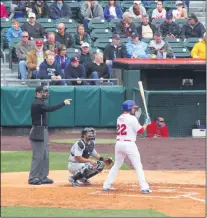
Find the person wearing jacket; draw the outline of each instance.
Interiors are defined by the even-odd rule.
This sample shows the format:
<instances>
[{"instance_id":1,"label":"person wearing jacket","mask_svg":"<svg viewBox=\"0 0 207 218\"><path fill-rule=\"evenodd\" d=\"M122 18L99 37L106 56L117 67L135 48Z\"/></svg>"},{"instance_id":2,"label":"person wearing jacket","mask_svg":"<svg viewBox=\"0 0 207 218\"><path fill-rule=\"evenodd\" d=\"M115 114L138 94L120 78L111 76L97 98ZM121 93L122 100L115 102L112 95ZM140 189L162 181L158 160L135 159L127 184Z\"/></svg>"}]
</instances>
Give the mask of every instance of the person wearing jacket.
<instances>
[{"instance_id":1,"label":"person wearing jacket","mask_svg":"<svg viewBox=\"0 0 207 218\"><path fill-rule=\"evenodd\" d=\"M49 8L46 1L42 0L36 0L32 6L32 10L34 14L35 13L37 19L40 18L44 18L48 17Z\"/></svg>"},{"instance_id":2,"label":"person wearing jacket","mask_svg":"<svg viewBox=\"0 0 207 218\"><path fill-rule=\"evenodd\" d=\"M0 5L0 18L8 18L8 13L5 6L3 2L1 2Z\"/></svg>"},{"instance_id":3,"label":"person wearing jacket","mask_svg":"<svg viewBox=\"0 0 207 218\"><path fill-rule=\"evenodd\" d=\"M80 24L77 27L77 31L74 36L74 42L75 46L74 47L79 49L84 42L86 42L90 44L92 43L91 40L91 39L90 35L86 32L85 31L84 25Z\"/></svg>"},{"instance_id":4,"label":"person wearing jacket","mask_svg":"<svg viewBox=\"0 0 207 218\"><path fill-rule=\"evenodd\" d=\"M139 36L139 38L140 40L144 38L153 38L154 34L156 30L156 26L155 26L149 22L149 17L146 13L145 16L144 14L142 18L142 22L137 28L137 32Z\"/></svg>"},{"instance_id":5,"label":"person wearing jacket","mask_svg":"<svg viewBox=\"0 0 207 218\"><path fill-rule=\"evenodd\" d=\"M86 31L88 31L88 24L91 19L104 19L104 15L102 6L97 2L99 1L89 0L88 1L84 1L84 2L81 6L81 14L84 20L83 21L84 26Z\"/></svg>"},{"instance_id":6,"label":"person wearing jacket","mask_svg":"<svg viewBox=\"0 0 207 218\"><path fill-rule=\"evenodd\" d=\"M57 55L55 57L55 65L58 70L59 73L60 71L60 76L63 78L65 78L64 74L64 70L66 66L70 63L70 59L67 55L66 53L67 49L65 45L60 44L59 48L58 46Z\"/></svg>"},{"instance_id":7,"label":"person wearing jacket","mask_svg":"<svg viewBox=\"0 0 207 218\"><path fill-rule=\"evenodd\" d=\"M175 23L173 20L173 16L172 12L168 12L166 15L166 20L162 23L161 23L160 27L160 31L163 37L170 38L177 38L184 39L184 37L182 29L179 25L180 24Z\"/></svg>"},{"instance_id":8,"label":"person wearing jacket","mask_svg":"<svg viewBox=\"0 0 207 218\"><path fill-rule=\"evenodd\" d=\"M12 19L12 27L8 29L6 36L7 40L9 44L11 43L13 39L21 39L22 31L20 27L19 26L19 21L14 19L13 21Z\"/></svg>"},{"instance_id":9,"label":"person wearing jacket","mask_svg":"<svg viewBox=\"0 0 207 218\"><path fill-rule=\"evenodd\" d=\"M148 46L147 43L143 42L139 40L139 37L137 33L133 33L130 40L129 41L126 45L127 54L128 58L150 58L151 56L146 53L147 47Z\"/></svg>"},{"instance_id":10,"label":"person wearing jacket","mask_svg":"<svg viewBox=\"0 0 207 218\"><path fill-rule=\"evenodd\" d=\"M53 32L48 32L47 35L47 41L44 42L43 50L47 53L49 51L54 52L56 55L58 47L60 46L60 42L56 41L55 40L55 33Z\"/></svg>"},{"instance_id":11,"label":"person wearing jacket","mask_svg":"<svg viewBox=\"0 0 207 218\"><path fill-rule=\"evenodd\" d=\"M51 19L55 20L63 18L68 19L72 17L72 13L71 9L67 3L66 3L62 0L56 0L55 2L50 5L49 10L49 15Z\"/></svg>"},{"instance_id":12,"label":"person wearing jacket","mask_svg":"<svg viewBox=\"0 0 207 218\"><path fill-rule=\"evenodd\" d=\"M115 1L117 0L108 0L108 5L106 5L106 7L104 9L104 18L109 21L111 21L113 19L122 19L122 16L123 14L121 6Z\"/></svg>"},{"instance_id":13,"label":"person wearing jacket","mask_svg":"<svg viewBox=\"0 0 207 218\"><path fill-rule=\"evenodd\" d=\"M206 33L204 33L202 40L194 45L193 49L191 51L191 57L194 58L202 58L206 59Z\"/></svg>"},{"instance_id":14,"label":"person wearing jacket","mask_svg":"<svg viewBox=\"0 0 207 218\"><path fill-rule=\"evenodd\" d=\"M105 62L108 66L109 67L110 79L112 76L112 67L114 58L127 58L127 55L126 48L125 44L121 43L120 42L120 36L118 34L114 34L112 37L112 42L108 44L104 50L104 58Z\"/></svg>"},{"instance_id":15,"label":"person wearing jacket","mask_svg":"<svg viewBox=\"0 0 207 218\"><path fill-rule=\"evenodd\" d=\"M25 23L21 26L22 31L27 31L29 34L30 39L33 38L46 38L46 32L44 28L41 24L36 22L36 15L32 12L31 14L30 12L28 16L29 20L29 21Z\"/></svg>"},{"instance_id":16,"label":"person wearing jacket","mask_svg":"<svg viewBox=\"0 0 207 218\"><path fill-rule=\"evenodd\" d=\"M132 18L142 18L142 16L146 14L146 10L144 6L143 6L141 1L134 1L133 7L132 5L129 9L129 12Z\"/></svg>"},{"instance_id":17,"label":"person wearing jacket","mask_svg":"<svg viewBox=\"0 0 207 218\"><path fill-rule=\"evenodd\" d=\"M77 57L71 57L71 63L66 66L64 71L65 75L65 79L74 79L74 81L66 81L67 85L83 85L86 83L80 79L85 79L85 69L83 65L78 63L80 62L79 61Z\"/></svg>"},{"instance_id":18,"label":"person wearing jacket","mask_svg":"<svg viewBox=\"0 0 207 218\"><path fill-rule=\"evenodd\" d=\"M121 37L121 35L127 37L131 37L131 35L133 32L137 32L136 27L136 26L133 22L131 15L129 12L125 12L123 15L123 17L122 21L121 21L116 24L115 31L117 35L118 33Z\"/></svg>"},{"instance_id":19,"label":"person wearing jacket","mask_svg":"<svg viewBox=\"0 0 207 218\"><path fill-rule=\"evenodd\" d=\"M147 49L147 54L152 55L152 57L163 58L164 58L164 54L166 53L166 57L171 58L173 57L173 51L169 44L165 41L163 40L160 32L156 32L154 36L154 39L150 41L150 42Z\"/></svg>"},{"instance_id":20,"label":"person wearing jacket","mask_svg":"<svg viewBox=\"0 0 207 218\"><path fill-rule=\"evenodd\" d=\"M53 85L64 85L64 83L65 82L61 81L62 78L59 71L57 70L59 70L55 64L55 58L54 54L49 54L44 61L40 64L39 68L39 72L37 78L45 80L47 79L51 79L52 81L48 84ZM49 83L47 82L42 82L41 86L42 85L43 86Z\"/></svg>"},{"instance_id":21,"label":"person wearing jacket","mask_svg":"<svg viewBox=\"0 0 207 218\"><path fill-rule=\"evenodd\" d=\"M200 22L198 20L197 16L193 13L192 13L188 15L188 22L183 25L182 30L183 28L184 37L186 38L195 37L202 38L204 33L206 32L204 25Z\"/></svg>"}]
</instances>

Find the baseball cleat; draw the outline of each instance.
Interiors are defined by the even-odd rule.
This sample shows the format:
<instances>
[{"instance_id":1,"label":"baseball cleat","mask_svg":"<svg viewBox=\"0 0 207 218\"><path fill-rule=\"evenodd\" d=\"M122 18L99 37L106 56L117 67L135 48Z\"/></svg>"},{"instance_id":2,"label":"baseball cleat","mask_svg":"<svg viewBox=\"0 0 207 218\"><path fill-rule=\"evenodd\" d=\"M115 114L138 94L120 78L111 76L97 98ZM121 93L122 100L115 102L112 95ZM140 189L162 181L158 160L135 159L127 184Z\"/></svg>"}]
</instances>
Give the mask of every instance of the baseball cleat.
<instances>
[{"instance_id":1,"label":"baseball cleat","mask_svg":"<svg viewBox=\"0 0 207 218\"><path fill-rule=\"evenodd\" d=\"M89 180L85 178L81 178L79 181L85 185L91 185L92 184Z\"/></svg>"},{"instance_id":2,"label":"baseball cleat","mask_svg":"<svg viewBox=\"0 0 207 218\"><path fill-rule=\"evenodd\" d=\"M101 190L106 191L112 191L116 190L116 189L112 187L107 187L109 188L104 188Z\"/></svg>"},{"instance_id":3,"label":"baseball cleat","mask_svg":"<svg viewBox=\"0 0 207 218\"><path fill-rule=\"evenodd\" d=\"M71 183L73 187L76 187L80 185L80 184L71 177L68 178L70 179L68 179L70 183Z\"/></svg>"},{"instance_id":4,"label":"baseball cleat","mask_svg":"<svg viewBox=\"0 0 207 218\"><path fill-rule=\"evenodd\" d=\"M153 192L149 189L144 189L146 190L142 190L140 191L144 194L148 194Z\"/></svg>"}]
</instances>

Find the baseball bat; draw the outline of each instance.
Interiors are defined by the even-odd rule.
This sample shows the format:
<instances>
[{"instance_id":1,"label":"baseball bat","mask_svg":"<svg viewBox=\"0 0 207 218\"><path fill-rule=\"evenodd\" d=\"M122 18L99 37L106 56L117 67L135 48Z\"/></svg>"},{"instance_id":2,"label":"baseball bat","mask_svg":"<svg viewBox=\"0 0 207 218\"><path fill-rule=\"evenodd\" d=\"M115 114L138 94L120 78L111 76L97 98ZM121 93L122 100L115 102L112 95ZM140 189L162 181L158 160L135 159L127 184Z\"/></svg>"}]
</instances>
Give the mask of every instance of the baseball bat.
<instances>
[{"instance_id":1,"label":"baseball bat","mask_svg":"<svg viewBox=\"0 0 207 218\"><path fill-rule=\"evenodd\" d=\"M139 81L138 84L140 91L140 95L141 95L145 110L147 118L149 118L148 109L147 108L146 101L145 97L144 92L142 81Z\"/></svg>"}]
</instances>

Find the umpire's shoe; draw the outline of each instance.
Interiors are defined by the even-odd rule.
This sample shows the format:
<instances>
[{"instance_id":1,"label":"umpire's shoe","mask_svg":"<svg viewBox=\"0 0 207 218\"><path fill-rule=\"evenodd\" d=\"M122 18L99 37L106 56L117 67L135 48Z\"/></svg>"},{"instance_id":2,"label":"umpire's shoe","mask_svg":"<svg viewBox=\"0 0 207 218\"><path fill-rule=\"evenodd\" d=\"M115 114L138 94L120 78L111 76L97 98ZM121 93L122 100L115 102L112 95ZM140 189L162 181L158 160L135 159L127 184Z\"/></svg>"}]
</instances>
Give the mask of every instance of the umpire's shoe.
<instances>
[{"instance_id":1,"label":"umpire's shoe","mask_svg":"<svg viewBox=\"0 0 207 218\"><path fill-rule=\"evenodd\" d=\"M41 181L42 184L53 184L55 182L53 180L46 177L47 178L45 178L42 180Z\"/></svg>"},{"instance_id":2,"label":"umpire's shoe","mask_svg":"<svg viewBox=\"0 0 207 218\"><path fill-rule=\"evenodd\" d=\"M33 185L41 185L42 183L40 179L39 178L35 178L33 179L28 181L28 184Z\"/></svg>"},{"instance_id":3,"label":"umpire's shoe","mask_svg":"<svg viewBox=\"0 0 207 218\"><path fill-rule=\"evenodd\" d=\"M70 176L68 180L72 185L74 187L81 185L79 184L78 181L75 180L71 177Z\"/></svg>"}]
</instances>

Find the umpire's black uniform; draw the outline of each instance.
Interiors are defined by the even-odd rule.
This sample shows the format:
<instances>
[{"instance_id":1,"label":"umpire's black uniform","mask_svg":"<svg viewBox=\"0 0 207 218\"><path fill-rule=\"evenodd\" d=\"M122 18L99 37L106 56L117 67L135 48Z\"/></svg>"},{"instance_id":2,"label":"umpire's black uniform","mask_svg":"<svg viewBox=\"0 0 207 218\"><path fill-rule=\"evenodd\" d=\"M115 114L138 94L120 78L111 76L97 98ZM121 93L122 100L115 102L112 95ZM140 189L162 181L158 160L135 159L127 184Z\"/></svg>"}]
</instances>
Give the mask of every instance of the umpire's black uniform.
<instances>
[{"instance_id":1,"label":"umpire's black uniform","mask_svg":"<svg viewBox=\"0 0 207 218\"><path fill-rule=\"evenodd\" d=\"M49 173L49 162L48 139L48 121L47 112L51 112L61 108L66 104L62 101L60 104L52 106L51 107L45 104L44 99L48 98L48 91L47 87L40 86L42 87L36 87L36 97L31 106L32 129L31 130L30 135L30 139L32 147L33 154L31 168L28 183L33 185L50 184L54 181L48 178L47 177ZM39 125L44 127L39 128L42 133L43 139L41 142L39 139L35 139L35 135L31 133L35 133L34 129L38 130Z\"/></svg>"}]
</instances>

